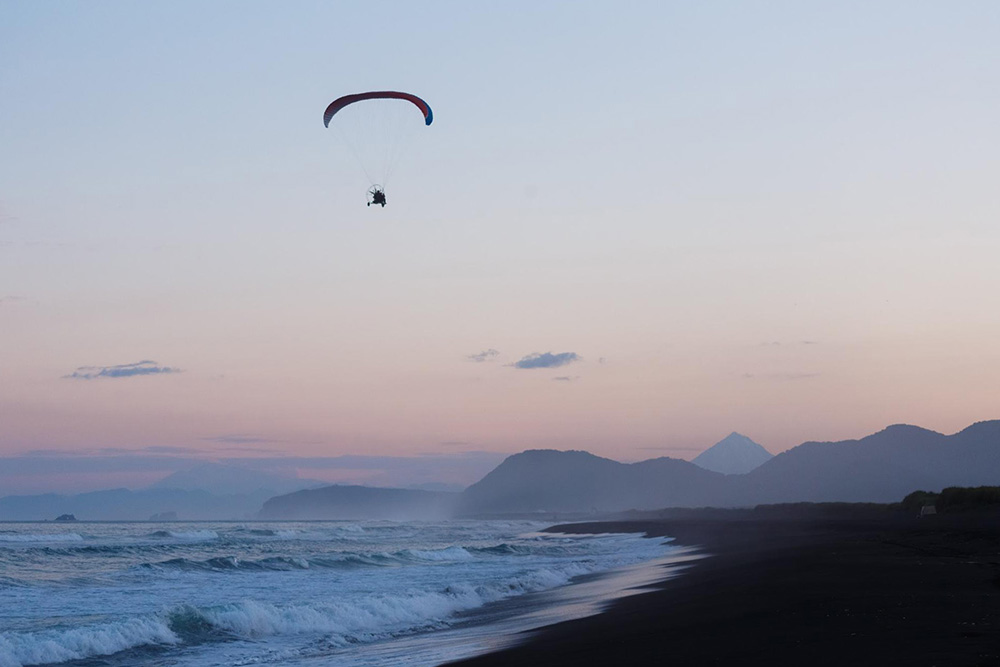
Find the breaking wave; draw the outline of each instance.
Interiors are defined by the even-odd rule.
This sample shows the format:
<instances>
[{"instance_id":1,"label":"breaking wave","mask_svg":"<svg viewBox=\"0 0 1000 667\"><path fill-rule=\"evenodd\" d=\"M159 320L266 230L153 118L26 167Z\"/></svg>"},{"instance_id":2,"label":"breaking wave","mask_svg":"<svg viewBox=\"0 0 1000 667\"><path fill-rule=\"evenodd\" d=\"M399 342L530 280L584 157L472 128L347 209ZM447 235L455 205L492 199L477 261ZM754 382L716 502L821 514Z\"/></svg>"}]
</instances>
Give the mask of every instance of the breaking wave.
<instances>
[{"instance_id":1,"label":"breaking wave","mask_svg":"<svg viewBox=\"0 0 1000 667\"><path fill-rule=\"evenodd\" d=\"M209 530L181 531L157 530L150 534L150 537L157 538L169 538L193 541L203 541L220 539L217 531Z\"/></svg>"},{"instance_id":2,"label":"breaking wave","mask_svg":"<svg viewBox=\"0 0 1000 667\"><path fill-rule=\"evenodd\" d=\"M0 632L0 667L20 667L56 663L114 654L138 647L177 644L180 640L163 619L155 618L132 618L114 622L65 630L54 630L24 633Z\"/></svg>"},{"instance_id":3,"label":"breaking wave","mask_svg":"<svg viewBox=\"0 0 1000 667\"><path fill-rule=\"evenodd\" d=\"M494 601L565 584L574 576L588 572L589 568L578 563L552 568L544 568L500 581L477 584L450 585L437 591L409 591L398 595L378 594L351 601L280 605L248 599L229 604L202 608L186 605L173 608L160 614L61 630L34 632L0 632L0 667L24 667L106 656L128 650L241 639L250 640L279 635L323 634L325 641L342 646L410 633L447 627L451 616L459 612L474 609Z\"/></svg>"},{"instance_id":4,"label":"breaking wave","mask_svg":"<svg viewBox=\"0 0 1000 667\"><path fill-rule=\"evenodd\" d=\"M502 544L493 547L477 548L456 545L434 550L405 549L394 553L360 553L344 552L322 556L305 557L273 556L260 559L247 559L234 556L219 556L201 560L178 557L156 562L144 563L140 567L145 569L212 572L231 571L281 571L311 569L355 569L359 567L379 567L426 563L455 563L475 560L479 556L529 555L532 551L506 544Z\"/></svg>"},{"instance_id":5,"label":"breaking wave","mask_svg":"<svg viewBox=\"0 0 1000 667\"><path fill-rule=\"evenodd\" d=\"M423 550L409 549L401 551L398 555L405 559L414 559L426 561L434 561L438 562L447 561L452 562L472 560L474 556L462 546L451 546L442 549L434 550Z\"/></svg>"},{"instance_id":6,"label":"breaking wave","mask_svg":"<svg viewBox=\"0 0 1000 667\"><path fill-rule=\"evenodd\" d=\"M83 536L76 533L59 533L57 534L0 534L0 542L17 543L48 542L79 542L84 540Z\"/></svg>"}]
</instances>

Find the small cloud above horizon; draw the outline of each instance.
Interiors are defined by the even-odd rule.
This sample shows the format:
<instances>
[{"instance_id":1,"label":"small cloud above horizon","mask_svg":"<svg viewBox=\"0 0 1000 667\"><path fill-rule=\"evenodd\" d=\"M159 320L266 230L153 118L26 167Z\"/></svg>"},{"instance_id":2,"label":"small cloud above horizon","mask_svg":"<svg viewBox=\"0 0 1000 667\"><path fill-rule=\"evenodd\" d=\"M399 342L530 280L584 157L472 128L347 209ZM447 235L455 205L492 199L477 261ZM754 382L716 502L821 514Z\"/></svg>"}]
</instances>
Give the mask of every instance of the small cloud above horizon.
<instances>
[{"instance_id":1,"label":"small cloud above horizon","mask_svg":"<svg viewBox=\"0 0 1000 667\"><path fill-rule=\"evenodd\" d=\"M695 451L699 452L703 450L703 447L683 446L641 446L634 448L638 450L661 451Z\"/></svg>"},{"instance_id":2,"label":"small cloud above horizon","mask_svg":"<svg viewBox=\"0 0 1000 667\"><path fill-rule=\"evenodd\" d=\"M498 350L492 348L484 350L478 353L467 355L465 359L478 363L482 363L496 359L501 354Z\"/></svg>"},{"instance_id":3,"label":"small cloud above horizon","mask_svg":"<svg viewBox=\"0 0 1000 667\"><path fill-rule=\"evenodd\" d=\"M249 434L222 434L224 435L202 437L201 441L221 444L230 446L213 448L213 451L226 452L237 452L270 455L279 453L283 450L272 447L254 445L275 445L286 441ZM316 444L301 442L297 444Z\"/></svg>"},{"instance_id":4,"label":"small cloud above horizon","mask_svg":"<svg viewBox=\"0 0 1000 667\"><path fill-rule=\"evenodd\" d=\"M203 454L204 450L189 447L177 446L156 445L139 448L131 448L109 447L100 448L96 450L96 454L111 455L144 453L159 454L180 455Z\"/></svg>"},{"instance_id":5,"label":"small cloud above horizon","mask_svg":"<svg viewBox=\"0 0 1000 667\"><path fill-rule=\"evenodd\" d=\"M202 450L190 447L176 446L156 445L154 446L147 446L141 451L157 454L197 454L202 453Z\"/></svg>"},{"instance_id":6,"label":"small cloud above horizon","mask_svg":"<svg viewBox=\"0 0 1000 667\"><path fill-rule=\"evenodd\" d=\"M90 380L102 378L122 378L147 375L171 374L182 372L178 368L159 366L156 361L148 360L133 363L102 367L96 366L89 366L79 367L71 374L63 376L64 379L77 379Z\"/></svg>"},{"instance_id":7,"label":"small cloud above horizon","mask_svg":"<svg viewBox=\"0 0 1000 667\"><path fill-rule=\"evenodd\" d=\"M273 439L264 438L259 436L244 434L227 434L223 435L206 437L200 438L204 441L214 442L228 444L256 444L273 442Z\"/></svg>"},{"instance_id":8,"label":"small cloud above horizon","mask_svg":"<svg viewBox=\"0 0 1000 667\"><path fill-rule=\"evenodd\" d=\"M558 376L553 378L552 377L553 381L566 382L573 382L579 380L581 376Z\"/></svg>"},{"instance_id":9,"label":"small cloud above horizon","mask_svg":"<svg viewBox=\"0 0 1000 667\"><path fill-rule=\"evenodd\" d=\"M126 456L165 455L176 457L210 454L210 450L181 446L154 445L143 447L90 447L71 449L34 449L26 450L13 454L14 457L53 457L76 458L110 458Z\"/></svg>"},{"instance_id":10,"label":"small cloud above horizon","mask_svg":"<svg viewBox=\"0 0 1000 667\"><path fill-rule=\"evenodd\" d=\"M563 366L582 359L576 352L548 353L535 353L526 356L511 365L515 368L522 369L553 368Z\"/></svg>"}]
</instances>

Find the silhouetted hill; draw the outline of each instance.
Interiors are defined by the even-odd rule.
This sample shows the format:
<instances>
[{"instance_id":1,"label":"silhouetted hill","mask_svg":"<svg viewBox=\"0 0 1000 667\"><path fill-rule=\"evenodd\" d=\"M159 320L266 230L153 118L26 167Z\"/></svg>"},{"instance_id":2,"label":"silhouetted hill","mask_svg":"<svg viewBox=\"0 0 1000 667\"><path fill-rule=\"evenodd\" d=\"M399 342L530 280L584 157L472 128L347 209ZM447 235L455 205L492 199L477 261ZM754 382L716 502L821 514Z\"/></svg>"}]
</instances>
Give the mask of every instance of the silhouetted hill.
<instances>
[{"instance_id":1,"label":"silhouetted hill","mask_svg":"<svg viewBox=\"0 0 1000 667\"><path fill-rule=\"evenodd\" d=\"M746 507L762 504L811 502L895 502L917 489L938 490L951 486L995 486L1000 480L1000 421L979 422L951 436L908 425L896 425L862 439L837 442L808 442L776 456L744 475L726 475L709 471L687 462L668 458L625 464L580 451L533 450L512 456L461 495L458 512L471 515L547 512L611 512L631 509L646 510L673 507Z\"/></svg>"},{"instance_id":2,"label":"silhouetted hill","mask_svg":"<svg viewBox=\"0 0 1000 667\"><path fill-rule=\"evenodd\" d=\"M760 445L744 435L734 432L697 456L692 462L702 468L724 474L743 474L749 472L772 458L774 456Z\"/></svg>"},{"instance_id":3,"label":"silhouetted hill","mask_svg":"<svg viewBox=\"0 0 1000 667\"><path fill-rule=\"evenodd\" d=\"M724 494L723 475L705 470L685 461L667 458L656 459L633 464L625 464L581 451L530 450L509 457L483 479L469 487L460 497L459 512L463 514L496 514L538 512L600 512L694 504L706 504Z\"/></svg>"},{"instance_id":4,"label":"silhouetted hill","mask_svg":"<svg viewBox=\"0 0 1000 667\"><path fill-rule=\"evenodd\" d=\"M386 488L340 485L334 485L315 489L304 490L268 499L258 514L260 519L383 519L406 520L437 520L451 517L458 494L454 493L391 488Z\"/></svg>"},{"instance_id":5,"label":"silhouetted hill","mask_svg":"<svg viewBox=\"0 0 1000 667\"><path fill-rule=\"evenodd\" d=\"M948 486L980 486L994 484L1000 479L1000 421L979 422L951 436L910 425L895 425L862 439L837 442L807 442L779 455L747 474L734 479L734 497L742 504L839 501L844 502L890 502L918 489L939 490Z\"/></svg>"}]
</instances>

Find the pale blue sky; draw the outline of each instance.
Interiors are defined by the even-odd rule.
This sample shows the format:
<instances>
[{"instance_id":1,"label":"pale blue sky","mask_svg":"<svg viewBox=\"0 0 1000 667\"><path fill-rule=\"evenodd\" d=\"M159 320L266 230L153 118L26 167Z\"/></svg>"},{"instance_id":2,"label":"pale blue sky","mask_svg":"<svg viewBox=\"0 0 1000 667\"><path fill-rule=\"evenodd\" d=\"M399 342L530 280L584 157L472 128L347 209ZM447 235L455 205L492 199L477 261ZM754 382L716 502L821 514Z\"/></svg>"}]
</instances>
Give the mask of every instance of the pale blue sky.
<instances>
[{"instance_id":1,"label":"pale blue sky","mask_svg":"<svg viewBox=\"0 0 1000 667\"><path fill-rule=\"evenodd\" d=\"M1000 5L994 2L796 2L504 3L6 2L0 8L0 449L6 455L38 448L185 446L235 432L283 443L288 454L410 454L450 440L500 452L535 446L578 447L621 459L692 454L737 429L777 452L807 439L853 437L901 420L948 432L998 414L1000 315L989 299L1000 291L997 176L1000 172ZM436 117L396 171L384 211L364 207L365 177L322 123L324 106L343 93L402 88L429 101ZM184 372L159 376L83 381L64 379L79 367L133 364L145 359ZM526 354L575 352L582 360L552 371L512 368ZM489 348L501 354L482 365L467 358Z\"/></svg>"}]
</instances>

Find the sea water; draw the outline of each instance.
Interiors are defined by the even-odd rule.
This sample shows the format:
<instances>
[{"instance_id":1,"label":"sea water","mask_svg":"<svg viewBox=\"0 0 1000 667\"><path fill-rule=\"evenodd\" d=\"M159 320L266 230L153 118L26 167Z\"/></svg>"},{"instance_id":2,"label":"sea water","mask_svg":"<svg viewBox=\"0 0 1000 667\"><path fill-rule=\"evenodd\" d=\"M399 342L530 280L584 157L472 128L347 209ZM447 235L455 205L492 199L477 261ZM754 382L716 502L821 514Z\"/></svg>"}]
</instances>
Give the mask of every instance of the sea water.
<instances>
[{"instance_id":1,"label":"sea water","mask_svg":"<svg viewBox=\"0 0 1000 667\"><path fill-rule=\"evenodd\" d=\"M627 534L571 535L539 533L544 524L524 521L458 521L434 523L369 522L71 523L0 523L0 667L68 663L75 665L344 665L379 664L432 665L497 647L490 637L587 612L580 605L587 585L565 586L600 573L622 571L669 556L673 548L662 540Z\"/></svg>"}]
</instances>

